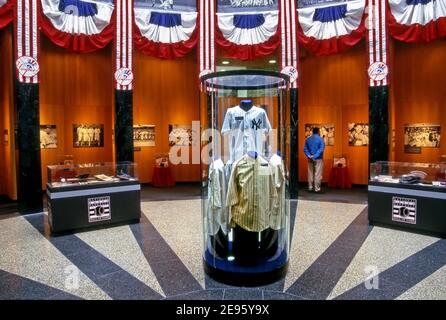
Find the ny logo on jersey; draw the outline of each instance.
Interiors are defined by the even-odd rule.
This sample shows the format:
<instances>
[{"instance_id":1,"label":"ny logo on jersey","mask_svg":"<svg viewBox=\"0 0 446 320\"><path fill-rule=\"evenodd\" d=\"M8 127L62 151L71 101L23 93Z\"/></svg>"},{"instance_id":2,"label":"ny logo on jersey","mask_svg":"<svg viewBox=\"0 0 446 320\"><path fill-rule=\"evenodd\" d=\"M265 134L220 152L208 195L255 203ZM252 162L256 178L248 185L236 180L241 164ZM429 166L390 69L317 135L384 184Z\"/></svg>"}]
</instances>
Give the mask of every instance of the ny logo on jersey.
<instances>
[{"instance_id":1,"label":"ny logo on jersey","mask_svg":"<svg viewBox=\"0 0 446 320\"><path fill-rule=\"evenodd\" d=\"M262 121L263 120L259 119L256 121L254 118L252 121L252 129L256 129L254 130L260 129Z\"/></svg>"}]
</instances>

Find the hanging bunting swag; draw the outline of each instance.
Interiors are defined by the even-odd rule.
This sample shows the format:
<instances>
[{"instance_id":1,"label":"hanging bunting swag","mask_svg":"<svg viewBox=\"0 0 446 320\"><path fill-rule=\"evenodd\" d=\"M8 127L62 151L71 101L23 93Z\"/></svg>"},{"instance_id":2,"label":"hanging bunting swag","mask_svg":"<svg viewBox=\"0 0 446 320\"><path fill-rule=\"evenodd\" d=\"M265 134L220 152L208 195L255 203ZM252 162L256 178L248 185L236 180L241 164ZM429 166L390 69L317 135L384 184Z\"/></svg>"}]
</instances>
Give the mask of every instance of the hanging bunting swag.
<instances>
[{"instance_id":1,"label":"hanging bunting swag","mask_svg":"<svg viewBox=\"0 0 446 320\"><path fill-rule=\"evenodd\" d=\"M279 0L260 1L244 0L233 0L229 2L222 0L217 0L217 19L215 27L215 40L218 46L223 49L228 57L243 60L249 60L268 55L275 51L280 45L281 40L280 27L280 17L278 5Z\"/></svg>"},{"instance_id":2,"label":"hanging bunting swag","mask_svg":"<svg viewBox=\"0 0 446 320\"><path fill-rule=\"evenodd\" d=\"M354 46L362 39L365 34L365 12L366 0L354 0L346 3L331 5L298 9L298 18L299 22L298 35L298 39L303 45L306 48L315 55L320 56L340 53Z\"/></svg>"},{"instance_id":3,"label":"hanging bunting swag","mask_svg":"<svg viewBox=\"0 0 446 320\"><path fill-rule=\"evenodd\" d=\"M113 0L84 0L41 0L40 23L42 30L47 37L54 43L73 52L84 53L95 51L104 47L112 40L115 27L114 7Z\"/></svg>"},{"instance_id":4,"label":"hanging bunting swag","mask_svg":"<svg viewBox=\"0 0 446 320\"><path fill-rule=\"evenodd\" d=\"M195 1L189 4L187 0L180 4L178 10L175 4L170 5L168 0L162 1L159 6L154 8L139 0L135 1L134 16L135 14L135 26L134 30L135 46L145 54L165 59L181 58L191 51L196 44L198 39L198 28L197 24L198 18L198 14Z\"/></svg>"},{"instance_id":5,"label":"hanging bunting swag","mask_svg":"<svg viewBox=\"0 0 446 320\"><path fill-rule=\"evenodd\" d=\"M389 28L389 32L391 36L398 40L406 42L429 42L438 38L446 36L446 0L389 0L389 7L387 13Z\"/></svg>"},{"instance_id":6,"label":"hanging bunting swag","mask_svg":"<svg viewBox=\"0 0 446 320\"><path fill-rule=\"evenodd\" d=\"M15 0L0 0L0 29L4 27L9 24L12 20L12 12L13 4Z\"/></svg>"}]
</instances>

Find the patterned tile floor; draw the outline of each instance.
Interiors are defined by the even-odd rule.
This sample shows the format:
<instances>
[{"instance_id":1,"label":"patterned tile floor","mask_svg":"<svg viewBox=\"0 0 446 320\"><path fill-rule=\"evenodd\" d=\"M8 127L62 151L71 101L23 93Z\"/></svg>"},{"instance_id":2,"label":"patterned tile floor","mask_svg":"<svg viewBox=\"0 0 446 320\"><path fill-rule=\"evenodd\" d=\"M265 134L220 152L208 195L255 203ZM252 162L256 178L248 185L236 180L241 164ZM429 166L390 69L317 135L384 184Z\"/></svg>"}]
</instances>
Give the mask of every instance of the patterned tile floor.
<instances>
[{"instance_id":1,"label":"patterned tile floor","mask_svg":"<svg viewBox=\"0 0 446 320\"><path fill-rule=\"evenodd\" d=\"M143 215L141 223L82 232L56 237L50 236L46 213L23 216L9 214L0 220L0 299L238 299L405 299L446 299L446 240L368 225L366 197L358 190L349 202L348 194L330 193L325 197L315 199L304 193L298 203L292 204L292 239L289 271L283 280L263 287L241 288L218 283L204 274L201 261L202 239L200 203L195 189L182 186L177 201L174 188L150 197L150 190L144 190L142 206Z\"/></svg>"}]
</instances>

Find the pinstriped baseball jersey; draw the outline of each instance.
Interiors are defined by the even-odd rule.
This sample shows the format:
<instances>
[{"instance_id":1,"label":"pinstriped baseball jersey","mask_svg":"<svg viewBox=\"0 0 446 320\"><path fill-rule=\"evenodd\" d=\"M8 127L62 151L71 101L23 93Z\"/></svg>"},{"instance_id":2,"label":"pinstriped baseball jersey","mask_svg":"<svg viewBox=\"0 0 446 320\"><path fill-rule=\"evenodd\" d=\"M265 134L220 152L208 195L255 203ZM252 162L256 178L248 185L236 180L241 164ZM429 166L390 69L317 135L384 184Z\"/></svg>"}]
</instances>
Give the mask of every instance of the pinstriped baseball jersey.
<instances>
[{"instance_id":1,"label":"pinstriped baseball jersey","mask_svg":"<svg viewBox=\"0 0 446 320\"><path fill-rule=\"evenodd\" d=\"M232 228L238 225L247 231L260 232L270 227L270 216L273 204L276 203L277 193L273 179L271 166L266 160L259 156L255 159L246 155L233 164L231 175L229 182L227 200L227 205L230 209L230 224Z\"/></svg>"},{"instance_id":2,"label":"pinstriped baseball jersey","mask_svg":"<svg viewBox=\"0 0 446 320\"><path fill-rule=\"evenodd\" d=\"M226 192L227 187L223 161L219 159L212 162L209 168L208 193L207 214L207 219L206 230L209 235L215 235L218 231L220 227L225 234L228 232L228 211L226 205Z\"/></svg>"},{"instance_id":3,"label":"pinstriped baseball jersey","mask_svg":"<svg viewBox=\"0 0 446 320\"><path fill-rule=\"evenodd\" d=\"M270 227L276 230L280 229L284 226L285 218L285 207L284 209L285 201L285 175L284 164L282 158L275 153L270 159L269 163L272 169L274 186L277 192L277 196L273 205L270 218Z\"/></svg>"},{"instance_id":4,"label":"pinstriped baseball jersey","mask_svg":"<svg viewBox=\"0 0 446 320\"><path fill-rule=\"evenodd\" d=\"M230 158L229 162L234 162L240 158L249 151L256 151L260 154L265 154L264 149L263 151L265 134L271 130L271 126L265 110L256 106L252 106L249 110L245 111L240 106L236 106L227 110L223 123L221 132L223 135L230 134L229 138L230 144L229 148Z\"/></svg>"}]
</instances>

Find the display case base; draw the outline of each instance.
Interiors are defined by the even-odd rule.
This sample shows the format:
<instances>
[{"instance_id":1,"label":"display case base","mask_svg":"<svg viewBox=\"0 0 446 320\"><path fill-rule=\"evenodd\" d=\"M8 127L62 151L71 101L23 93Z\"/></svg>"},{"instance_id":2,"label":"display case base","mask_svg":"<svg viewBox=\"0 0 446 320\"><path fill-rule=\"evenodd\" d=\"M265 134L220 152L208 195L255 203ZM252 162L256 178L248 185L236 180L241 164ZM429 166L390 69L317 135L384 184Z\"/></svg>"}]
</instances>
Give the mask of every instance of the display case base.
<instances>
[{"instance_id":1,"label":"display case base","mask_svg":"<svg viewBox=\"0 0 446 320\"><path fill-rule=\"evenodd\" d=\"M415 185L394 184L375 182L370 181L368 189L368 217L370 225L384 226L396 229L445 238L446 234L446 188Z\"/></svg>"},{"instance_id":2,"label":"display case base","mask_svg":"<svg viewBox=\"0 0 446 320\"><path fill-rule=\"evenodd\" d=\"M203 259L203 264L205 272L212 278L217 281L226 284L234 286L241 286L252 287L266 285L273 283L285 277L288 269L288 262L281 267L268 272L256 273L235 272L231 272L225 271L215 268L211 266Z\"/></svg>"}]
</instances>

